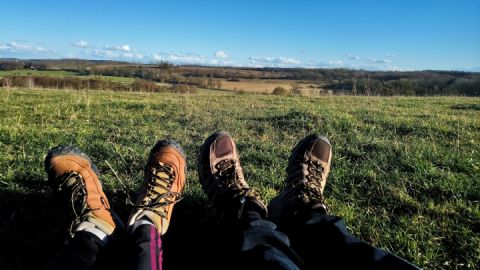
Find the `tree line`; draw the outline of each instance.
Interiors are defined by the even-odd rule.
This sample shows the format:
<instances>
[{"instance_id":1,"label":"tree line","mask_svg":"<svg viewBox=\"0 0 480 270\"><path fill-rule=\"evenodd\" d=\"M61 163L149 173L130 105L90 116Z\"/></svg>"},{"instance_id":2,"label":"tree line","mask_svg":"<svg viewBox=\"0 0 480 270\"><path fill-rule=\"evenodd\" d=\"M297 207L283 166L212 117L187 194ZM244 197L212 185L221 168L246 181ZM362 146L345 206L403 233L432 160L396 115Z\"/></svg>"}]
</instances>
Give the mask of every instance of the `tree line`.
<instances>
[{"instance_id":1,"label":"tree line","mask_svg":"<svg viewBox=\"0 0 480 270\"><path fill-rule=\"evenodd\" d=\"M480 79L476 78L448 78L426 79L412 79L404 78L393 80L374 79L369 77L363 78L355 77L351 79L341 80L329 83L325 88L333 90L336 93L356 95L375 95L390 96L394 95L417 96L459 95L462 96L480 96Z\"/></svg>"},{"instance_id":2,"label":"tree line","mask_svg":"<svg viewBox=\"0 0 480 270\"><path fill-rule=\"evenodd\" d=\"M198 87L212 89L221 89L222 85L221 80L213 76L207 77L198 77L186 76L180 73L176 73L172 66L167 64L163 64L159 67L139 66L122 66L102 67L87 69L79 71L80 75L92 75L111 76L122 77L137 78L150 81L164 83L190 85L194 85Z\"/></svg>"},{"instance_id":3,"label":"tree line","mask_svg":"<svg viewBox=\"0 0 480 270\"><path fill-rule=\"evenodd\" d=\"M326 69L318 68L314 69L298 68L247 68L227 67L179 66L166 62L161 62L154 64L135 64L120 62L97 60L68 59L52 60L38 60L0 59L0 70L32 69L47 70L63 70L74 71L81 75L97 75L135 78L155 82L168 83L176 85L196 86L203 88L222 89L222 80L236 81L240 80L259 79L291 80L297 82L303 82L315 84L336 94L365 95L416 95L420 96L439 95L451 95L480 96L480 73L452 71L434 71L430 70L405 72L401 71L373 71L342 69Z\"/></svg>"},{"instance_id":4,"label":"tree line","mask_svg":"<svg viewBox=\"0 0 480 270\"><path fill-rule=\"evenodd\" d=\"M337 94L366 95L379 95L388 96L395 95L418 96L451 95L474 96L480 96L480 73L444 71L388 72L380 71L374 72L343 69L283 69L271 68L249 69L190 67L175 67L163 68L151 67L114 66L106 68L94 68L88 71L88 74L111 76L131 77L167 83L195 85L203 88L220 89L222 85L220 79L232 80L247 79L281 79L316 83L321 84L323 88Z\"/></svg>"},{"instance_id":5,"label":"tree line","mask_svg":"<svg viewBox=\"0 0 480 270\"><path fill-rule=\"evenodd\" d=\"M199 89L194 85L175 85L169 86L159 85L151 81L140 79L136 79L131 83L127 84L108 80L98 79L84 79L73 77L66 77L62 78L43 76L7 76L0 79L0 87L7 88L34 88L57 89L88 90L102 90L125 91L148 92L161 92L184 93L197 93Z\"/></svg>"}]
</instances>

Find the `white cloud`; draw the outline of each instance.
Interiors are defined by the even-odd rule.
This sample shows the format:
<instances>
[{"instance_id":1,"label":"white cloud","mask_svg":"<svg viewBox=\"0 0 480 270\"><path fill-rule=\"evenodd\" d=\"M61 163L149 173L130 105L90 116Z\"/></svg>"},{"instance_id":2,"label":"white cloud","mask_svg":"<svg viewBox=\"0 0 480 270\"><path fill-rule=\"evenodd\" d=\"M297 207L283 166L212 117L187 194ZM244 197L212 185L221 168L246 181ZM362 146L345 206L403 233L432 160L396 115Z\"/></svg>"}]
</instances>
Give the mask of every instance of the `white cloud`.
<instances>
[{"instance_id":1,"label":"white cloud","mask_svg":"<svg viewBox=\"0 0 480 270\"><path fill-rule=\"evenodd\" d=\"M170 52L168 53L155 53L151 55L150 59L155 62L165 61L177 64L205 65L220 66L239 66L243 63L239 63L229 60L227 60L228 56L224 58L220 57L208 57L194 53L176 52Z\"/></svg>"},{"instance_id":2,"label":"white cloud","mask_svg":"<svg viewBox=\"0 0 480 270\"><path fill-rule=\"evenodd\" d=\"M369 65L388 64L389 64L392 62L388 59L385 58L391 58L395 56L394 54L385 54L383 59L371 58L363 58L355 55L349 54L344 55L350 60L353 60L357 61L359 60Z\"/></svg>"},{"instance_id":3,"label":"white cloud","mask_svg":"<svg viewBox=\"0 0 480 270\"><path fill-rule=\"evenodd\" d=\"M196 54L192 53L156 53L154 54L153 55L153 60L156 61L167 61L182 64L204 64L208 63L208 59L206 59L206 57Z\"/></svg>"},{"instance_id":4,"label":"white cloud","mask_svg":"<svg viewBox=\"0 0 480 270\"><path fill-rule=\"evenodd\" d=\"M390 62L389 60L385 59L378 59L372 58L374 59L370 59L370 63L371 62L375 64L389 64Z\"/></svg>"},{"instance_id":5,"label":"white cloud","mask_svg":"<svg viewBox=\"0 0 480 270\"><path fill-rule=\"evenodd\" d=\"M27 40L23 39L16 39L11 41L14 41L12 42L23 43L31 43Z\"/></svg>"},{"instance_id":6,"label":"white cloud","mask_svg":"<svg viewBox=\"0 0 480 270\"><path fill-rule=\"evenodd\" d=\"M35 51L40 52L48 52L49 50L49 49L39 46L38 46L34 48Z\"/></svg>"},{"instance_id":7,"label":"white cloud","mask_svg":"<svg viewBox=\"0 0 480 270\"><path fill-rule=\"evenodd\" d=\"M293 58L284 58L280 57L279 60L280 58L280 63L285 64L299 64L302 63L298 60Z\"/></svg>"},{"instance_id":8,"label":"white cloud","mask_svg":"<svg viewBox=\"0 0 480 270\"><path fill-rule=\"evenodd\" d=\"M375 70L383 70L387 67L381 67L377 64L362 64L362 62L346 63L344 61L340 60L331 60L327 62L320 61L314 60L309 60L305 62L305 64L301 66L307 68L343 68L354 69Z\"/></svg>"},{"instance_id":9,"label":"white cloud","mask_svg":"<svg viewBox=\"0 0 480 270\"><path fill-rule=\"evenodd\" d=\"M397 66L391 65L392 66L387 66L385 69L385 70L390 71L405 71L405 69L403 68L401 68Z\"/></svg>"},{"instance_id":10,"label":"white cloud","mask_svg":"<svg viewBox=\"0 0 480 270\"><path fill-rule=\"evenodd\" d=\"M104 49L114 51L118 51L131 52L132 50L130 46L126 44L122 45L118 45L112 46L106 45L105 44Z\"/></svg>"},{"instance_id":11,"label":"white cloud","mask_svg":"<svg viewBox=\"0 0 480 270\"><path fill-rule=\"evenodd\" d=\"M307 68L335 68L344 67L346 66L344 62L341 60L331 60L327 62L320 61L314 60L309 60L305 62L305 64L301 66Z\"/></svg>"},{"instance_id":12,"label":"white cloud","mask_svg":"<svg viewBox=\"0 0 480 270\"><path fill-rule=\"evenodd\" d=\"M123 45L116 45L112 46L106 45L102 48L94 48L90 53L98 57L108 59L113 59L129 61L135 60L139 61L145 59L145 55L134 50L129 45L125 44Z\"/></svg>"},{"instance_id":13,"label":"white cloud","mask_svg":"<svg viewBox=\"0 0 480 270\"><path fill-rule=\"evenodd\" d=\"M227 66L243 66L243 64L235 62L235 61L228 60L224 60L223 62L222 60L222 65Z\"/></svg>"},{"instance_id":14,"label":"white cloud","mask_svg":"<svg viewBox=\"0 0 480 270\"><path fill-rule=\"evenodd\" d=\"M117 58L119 54L115 52L107 50L95 49L93 49L92 53L96 56L98 56L104 58Z\"/></svg>"},{"instance_id":15,"label":"white cloud","mask_svg":"<svg viewBox=\"0 0 480 270\"><path fill-rule=\"evenodd\" d=\"M110 59L114 59L135 60L139 60L144 59L144 55L140 53L130 52L119 52L110 50L102 49L96 49L96 48L92 50L92 54L98 57Z\"/></svg>"},{"instance_id":16,"label":"white cloud","mask_svg":"<svg viewBox=\"0 0 480 270\"><path fill-rule=\"evenodd\" d=\"M328 64L332 67L343 67L344 65L343 61L339 60L330 60Z\"/></svg>"},{"instance_id":17,"label":"white cloud","mask_svg":"<svg viewBox=\"0 0 480 270\"><path fill-rule=\"evenodd\" d=\"M10 49L14 50L23 51L31 51L35 49L29 45L25 44L18 43L15 41L13 41L9 44L6 45L10 47Z\"/></svg>"},{"instance_id":18,"label":"white cloud","mask_svg":"<svg viewBox=\"0 0 480 270\"><path fill-rule=\"evenodd\" d=\"M214 55L216 56L214 57L222 58L226 58L229 56L224 52L226 51L217 51Z\"/></svg>"},{"instance_id":19,"label":"white cloud","mask_svg":"<svg viewBox=\"0 0 480 270\"><path fill-rule=\"evenodd\" d=\"M0 44L0 50L14 53L17 52L26 52L41 53L52 52L52 50L39 46L32 46L26 43L21 43L17 41L12 41L12 42L5 44Z\"/></svg>"},{"instance_id":20,"label":"white cloud","mask_svg":"<svg viewBox=\"0 0 480 270\"><path fill-rule=\"evenodd\" d=\"M79 41L72 44L70 44L74 47L83 48L85 48L89 47L89 44L83 40L81 40Z\"/></svg>"},{"instance_id":21,"label":"white cloud","mask_svg":"<svg viewBox=\"0 0 480 270\"><path fill-rule=\"evenodd\" d=\"M358 56L356 56L351 54L347 54L345 55L348 59L353 60L359 60L362 59Z\"/></svg>"},{"instance_id":22,"label":"white cloud","mask_svg":"<svg viewBox=\"0 0 480 270\"><path fill-rule=\"evenodd\" d=\"M299 65L302 63L298 60L293 58L279 57L258 57L254 56L256 57L249 57L248 59L250 63L251 64L255 66L260 66L271 65L280 67L283 66L288 66Z\"/></svg>"},{"instance_id":23,"label":"white cloud","mask_svg":"<svg viewBox=\"0 0 480 270\"><path fill-rule=\"evenodd\" d=\"M126 53L122 53L121 56L125 58L138 59L143 59L144 57L144 55L139 53L133 53L130 52Z\"/></svg>"}]
</instances>

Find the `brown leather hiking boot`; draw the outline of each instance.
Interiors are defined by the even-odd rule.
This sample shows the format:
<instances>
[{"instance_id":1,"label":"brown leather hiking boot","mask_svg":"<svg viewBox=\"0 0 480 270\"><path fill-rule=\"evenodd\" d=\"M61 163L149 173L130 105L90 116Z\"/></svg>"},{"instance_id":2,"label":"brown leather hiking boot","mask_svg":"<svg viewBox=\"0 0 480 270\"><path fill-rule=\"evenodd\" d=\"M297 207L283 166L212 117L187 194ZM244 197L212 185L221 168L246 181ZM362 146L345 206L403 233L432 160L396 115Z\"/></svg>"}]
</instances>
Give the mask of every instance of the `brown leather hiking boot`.
<instances>
[{"instance_id":1,"label":"brown leather hiking boot","mask_svg":"<svg viewBox=\"0 0 480 270\"><path fill-rule=\"evenodd\" d=\"M136 221L145 218L153 222L161 235L165 234L169 226L174 204L180 200L186 183L186 158L184 153L180 146L175 142L170 140L160 140L152 149L145 168L144 175L144 180L139 193L135 207L129 219L128 225L133 226Z\"/></svg>"},{"instance_id":2,"label":"brown leather hiking boot","mask_svg":"<svg viewBox=\"0 0 480 270\"><path fill-rule=\"evenodd\" d=\"M95 165L91 162L90 158L77 148L70 146L60 145L50 150L45 159L45 169L48 175L49 180L52 185L67 196L71 202L74 218L70 228L70 234L73 235L76 231L81 230L88 226L92 228L96 227L107 235L111 235L116 227L110 211L110 206L106 196L102 190L102 186L98 178L99 172Z\"/></svg>"},{"instance_id":3,"label":"brown leather hiking boot","mask_svg":"<svg viewBox=\"0 0 480 270\"><path fill-rule=\"evenodd\" d=\"M281 223L282 220L287 220L300 212L315 209L323 209L326 213L326 208L324 201L323 192L331 166L332 150L331 145L328 139L324 137L315 135L310 135L303 139L295 146L289 159L287 169L286 187L277 197L272 200L269 206L270 213L273 220Z\"/></svg>"},{"instance_id":4,"label":"brown leather hiking boot","mask_svg":"<svg viewBox=\"0 0 480 270\"><path fill-rule=\"evenodd\" d=\"M219 224L223 223L223 219L227 216L239 219L242 215L245 204L254 209L263 217L267 217L267 209L260 196L254 189L250 188L244 178L240 164L239 155L235 143L228 133L224 132L218 132L208 137L202 146L201 145L198 166L198 171L201 185L206 193L209 200L209 204L215 208Z\"/></svg>"}]
</instances>

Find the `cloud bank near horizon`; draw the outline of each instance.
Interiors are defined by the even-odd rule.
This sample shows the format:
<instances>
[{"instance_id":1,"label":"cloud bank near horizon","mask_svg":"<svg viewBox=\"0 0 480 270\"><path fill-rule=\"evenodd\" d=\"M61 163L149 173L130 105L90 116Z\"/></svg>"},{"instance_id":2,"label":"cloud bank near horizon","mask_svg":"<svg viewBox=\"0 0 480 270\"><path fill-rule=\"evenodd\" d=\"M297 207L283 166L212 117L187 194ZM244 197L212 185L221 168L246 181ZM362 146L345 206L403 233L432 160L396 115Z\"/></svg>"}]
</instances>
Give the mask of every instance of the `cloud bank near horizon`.
<instances>
[{"instance_id":1,"label":"cloud bank near horizon","mask_svg":"<svg viewBox=\"0 0 480 270\"><path fill-rule=\"evenodd\" d=\"M143 63L155 63L163 61L186 65L190 64L195 65L220 66L247 67L308 68L342 68L372 70L378 70L399 71L406 70L393 64L396 55L392 53L381 53L379 58L371 57L364 57L348 53L344 54L344 59L332 59L328 60L312 59L299 59L295 57L287 56L253 56L241 58L222 50L213 51L211 56L204 55L192 52L146 52L133 47L129 43L114 44L94 45L85 40L81 39L70 44L76 51L72 53L61 52L38 45L38 42L20 41L15 40L5 43L0 43L0 57L29 58L78 58L104 60L114 60Z\"/></svg>"}]
</instances>

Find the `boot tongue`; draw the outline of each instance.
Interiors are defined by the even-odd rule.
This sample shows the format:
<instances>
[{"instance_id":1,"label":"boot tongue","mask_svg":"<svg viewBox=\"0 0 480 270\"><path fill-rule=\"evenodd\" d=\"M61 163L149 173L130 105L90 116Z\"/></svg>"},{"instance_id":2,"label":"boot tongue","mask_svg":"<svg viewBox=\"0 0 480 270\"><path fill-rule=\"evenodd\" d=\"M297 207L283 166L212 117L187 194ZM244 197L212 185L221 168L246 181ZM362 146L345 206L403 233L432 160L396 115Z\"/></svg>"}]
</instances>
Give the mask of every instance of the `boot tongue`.
<instances>
[{"instance_id":1,"label":"boot tongue","mask_svg":"<svg viewBox=\"0 0 480 270\"><path fill-rule=\"evenodd\" d=\"M227 136L225 136L218 139L215 144L215 156L218 158L225 157L223 156L231 155L233 152L233 146L230 140Z\"/></svg>"},{"instance_id":2,"label":"boot tongue","mask_svg":"<svg viewBox=\"0 0 480 270\"><path fill-rule=\"evenodd\" d=\"M80 174L73 172L69 173L68 173L62 176L62 183L61 183L59 188L62 189L64 188L71 189L77 185L81 182L83 182L83 178Z\"/></svg>"},{"instance_id":3,"label":"boot tongue","mask_svg":"<svg viewBox=\"0 0 480 270\"><path fill-rule=\"evenodd\" d=\"M327 163L329 158L330 152L330 145L324 141L322 140L317 140L315 144L313 146L312 152L313 156L314 156L319 159L323 162Z\"/></svg>"},{"instance_id":4,"label":"boot tongue","mask_svg":"<svg viewBox=\"0 0 480 270\"><path fill-rule=\"evenodd\" d=\"M75 177L72 177L68 178L65 184L67 187L70 187L74 185L77 180Z\"/></svg>"},{"instance_id":5,"label":"boot tongue","mask_svg":"<svg viewBox=\"0 0 480 270\"><path fill-rule=\"evenodd\" d=\"M169 177L169 176L166 172L160 171L158 172L156 172L155 175L162 179L168 179Z\"/></svg>"}]
</instances>

